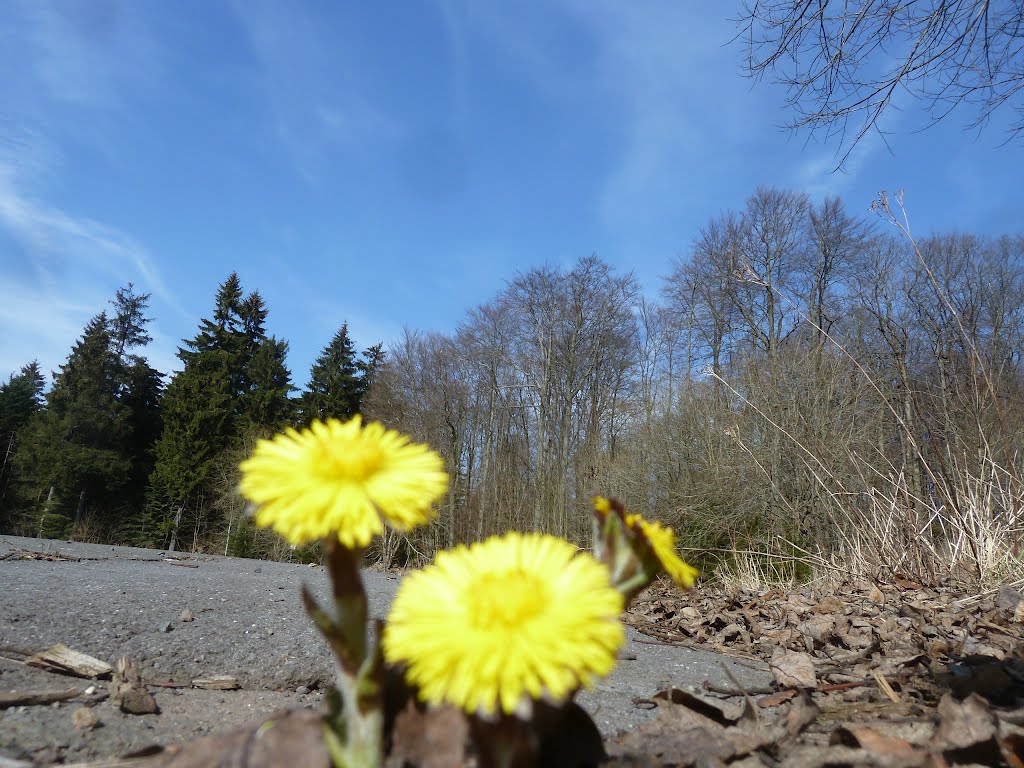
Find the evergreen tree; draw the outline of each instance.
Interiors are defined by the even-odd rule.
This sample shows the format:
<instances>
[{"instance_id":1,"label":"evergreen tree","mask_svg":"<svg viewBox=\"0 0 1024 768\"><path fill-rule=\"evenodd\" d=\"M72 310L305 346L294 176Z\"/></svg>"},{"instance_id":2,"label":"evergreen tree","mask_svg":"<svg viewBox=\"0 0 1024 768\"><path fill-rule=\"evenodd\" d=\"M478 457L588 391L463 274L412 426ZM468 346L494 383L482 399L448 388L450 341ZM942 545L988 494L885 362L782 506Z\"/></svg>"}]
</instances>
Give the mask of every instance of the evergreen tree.
<instances>
[{"instance_id":1,"label":"evergreen tree","mask_svg":"<svg viewBox=\"0 0 1024 768\"><path fill-rule=\"evenodd\" d=\"M4 512L12 506L13 499L8 494L10 488L14 465L14 458L18 445L20 433L35 413L41 409L43 402L43 390L45 382L37 361L33 361L21 368L19 373L11 375L6 382L0 385L0 454L3 458L0 464L0 530L7 530L9 526Z\"/></svg>"},{"instance_id":2,"label":"evergreen tree","mask_svg":"<svg viewBox=\"0 0 1024 768\"><path fill-rule=\"evenodd\" d=\"M43 400L43 392L45 381L37 361L33 361L19 369L19 373L11 375L6 382L0 385L0 438L5 446L21 427L25 425L33 414L42 408Z\"/></svg>"},{"instance_id":3,"label":"evergreen tree","mask_svg":"<svg viewBox=\"0 0 1024 768\"><path fill-rule=\"evenodd\" d=\"M15 462L20 481L40 501L44 495L52 502L54 492L58 496L62 513L73 513L75 522L81 519L87 506L103 508L116 498L129 480L131 462L123 451L130 429L125 406L119 399L118 362L112 348L112 339L106 314L101 313L90 320L55 379L53 387L46 397L47 407L31 418Z\"/></svg>"},{"instance_id":4,"label":"evergreen tree","mask_svg":"<svg viewBox=\"0 0 1024 768\"><path fill-rule=\"evenodd\" d=\"M361 369L345 322L313 364L309 386L301 398L300 407L302 422L306 425L315 419L337 418L344 420L358 413L364 389L365 372Z\"/></svg>"},{"instance_id":5,"label":"evergreen tree","mask_svg":"<svg viewBox=\"0 0 1024 768\"><path fill-rule=\"evenodd\" d=\"M129 283L126 287L119 288L111 302L115 312L110 322L110 328L112 351L122 366L126 368L138 360L138 356L130 355L128 350L138 347L144 347L153 340L146 329L151 319L144 314L149 302L150 294L135 295L133 283Z\"/></svg>"},{"instance_id":6,"label":"evergreen tree","mask_svg":"<svg viewBox=\"0 0 1024 768\"><path fill-rule=\"evenodd\" d=\"M259 432L264 434L276 432L294 419L294 404L288 395L296 389L291 382L291 376L285 361L288 349L288 342L271 337L260 342L249 362L246 372L248 387L241 404L244 419Z\"/></svg>"},{"instance_id":7,"label":"evergreen tree","mask_svg":"<svg viewBox=\"0 0 1024 768\"><path fill-rule=\"evenodd\" d=\"M133 508L138 508L143 500L146 487L155 464L155 444L160 435L162 423L159 410L163 387L162 374L150 366L144 358L130 350L147 345L152 340L147 327L151 319L145 316L151 294L135 294L133 284L129 283L126 287L120 288L111 303L116 311L109 325L112 351L118 363L119 398L125 406L130 429L124 450L132 465L127 501Z\"/></svg>"},{"instance_id":8,"label":"evergreen tree","mask_svg":"<svg viewBox=\"0 0 1024 768\"><path fill-rule=\"evenodd\" d=\"M226 450L237 433L235 411L243 378L245 338L240 310L242 303L242 289L237 273L232 273L218 288L212 318L201 320L198 334L179 349L178 356L184 364L183 370L172 378L163 400L163 429L155 448L156 459L151 481L153 495L152 503L165 504L180 523L182 513L197 514L202 503L204 489L212 478L218 456Z\"/></svg>"},{"instance_id":9,"label":"evergreen tree","mask_svg":"<svg viewBox=\"0 0 1024 768\"><path fill-rule=\"evenodd\" d=\"M275 431L290 421L293 407L288 395L293 389L286 363L287 343L265 335L267 308L258 291L244 296L238 275L233 272L218 289L212 319L202 319L197 335L177 353L185 368L172 378L163 401L163 430L156 446L156 462L151 478L151 505L161 508L168 519L174 517L172 543L180 526L199 523L201 510L219 495L214 487L223 474L223 465L238 447L243 437L254 429L259 433Z\"/></svg>"},{"instance_id":10,"label":"evergreen tree","mask_svg":"<svg viewBox=\"0 0 1024 768\"><path fill-rule=\"evenodd\" d=\"M386 353L381 342L366 349L363 353L363 359L358 364L362 379L362 385L360 393L360 405L373 385L379 371L385 362Z\"/></svg>"}]
</instances>

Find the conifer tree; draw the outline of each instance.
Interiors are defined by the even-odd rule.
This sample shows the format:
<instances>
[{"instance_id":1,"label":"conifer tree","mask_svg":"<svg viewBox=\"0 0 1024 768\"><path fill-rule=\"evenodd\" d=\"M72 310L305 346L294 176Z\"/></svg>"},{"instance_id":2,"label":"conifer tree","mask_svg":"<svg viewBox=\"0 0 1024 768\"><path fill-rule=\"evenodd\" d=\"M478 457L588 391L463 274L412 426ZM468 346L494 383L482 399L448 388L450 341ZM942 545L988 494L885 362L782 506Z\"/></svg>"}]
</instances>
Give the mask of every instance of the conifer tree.
<instances>
[{"instance_id":1,"label":"conifer tree","mask_svg":"<svg viewBox=\"0 0 1024 768\"><path fill-rule=\"evenodd\" d=\"M131 351L149 343L152 339L148 332L149 317L145 316L151 294L135 294L133 284L129 283L126 287L120 288L111 303L115 311L110 323L111 346L118 363L119 398L125 406L130 428L124 450L132 465L127 502L137 508L141 503L155 463L155 444L161 433L160 401L163 391L162 374L150 366L145 358Z\"/></svg>"},{"instance_id":2,"label":"conifer tree","mask_svg":"<svg viewBox=\"0 0 1024 768\"><path fill-rule=\"evenodd\" d=\"M366 349L362 354L363 360L359 361L358 365L362 378L360 396L360 405L373 385L379 371L385 362L386 355L381 342Z\"/></svg>"},{"instance_id":3,"label":"conifer tree","mask_svg":"<svg viewBox=\"0 0 1024 768\"><path fill-rule=\"evenodd\" d=\"M214 486L226 462L236 462L235 452L245 436L255 429L260 434L276 431L291 421L292 405L288 395L293 389L285 360L288 343L266 336L265 323L268 311L258 291L245 296L238 276L233 272L218 289L212 319L202 319L197 335L184 343L178 354L185 368L172 378L163 401L163 430L156 446L156 462L151 478L151 505L162 507L167 519L173 519L172 543L182 525L198 524L201 511L217 496Z\"/></svg>"},{"instance_id":4,"label":"conifer tree","mask_svg":"<svg viewBox=\"0 0 1024 768\"><path fill-rule=\"evenodd\" d=\"M316 419L336 418L344 420L358 413L364 389L364 374L356 357L354 345L349 336L346 322L341 327L313 364L309 386L302 396L300 405L302 422L307 424Z\"/></svg>"},{"instance_id":5,"label":"conifer tree","mask_svg":"<svg viewBox=\"0 0 1024 768\"><path fill-rule=\"evenodd\" d=\"M115 500L128 481L131 463L123 450L130 428L125 407L119 398L118 363L112 347L108 316L102 312L90 320L55 379L53 387L46 397L47 407L31 419L16 460L20 481L39 501L44 495L51 500L55 492L60 501L59 509L79 522L87 507L102 509Z\"/></svg>"},{"instance_id":6,"label":"conifer tree","mask_svg":"<svg viewBox=\"0 0 1024 768\"><path fill-rule=\"evenodd\" d=\"M14 466L14 459L19 443L19 434L25 428L32 416L43 407L43 391L45 382L37 361L33 361L20 369L19 373L11 375L6 382L0 385L0 462L0 530L8 530L9 525L4 512L12 506L13 498L7 494L10 489Z\"/></svg>"},{"instance_id":7,"label":"conifer tree","mask_svg":"<svg viewBox=\"0 0 1024 768\"><path fill-rule=\"evenodd\" d=\"M293 422L295 408L289 394L296 389L291 382L291 375L285 363L288 347L288 342L271 337L260 341L248 363L246 374L248 388L243 397L241 405L243 418L261 434L266 436Z\"/></svg>"},{"instance_id":8,"label":"conifer tree","mask_svg":"<svg viewBox=\"0 0 1024 768\"><path fill-rule=\"evenodd\" d=\"M218 456L227 449L236 433L235 412L243 371L244 333L240 310L242 303L242 288L237 274L233 273L218 287L212 319L201 319L198 334L177 351L185 367L171 379L163 401L163 429L155 448L156 461L151 480L154 496L153 503L166 504L179 523L183 513L196 514L202 503L204 488L212 477Z\"/></svg>"}]
</instances>

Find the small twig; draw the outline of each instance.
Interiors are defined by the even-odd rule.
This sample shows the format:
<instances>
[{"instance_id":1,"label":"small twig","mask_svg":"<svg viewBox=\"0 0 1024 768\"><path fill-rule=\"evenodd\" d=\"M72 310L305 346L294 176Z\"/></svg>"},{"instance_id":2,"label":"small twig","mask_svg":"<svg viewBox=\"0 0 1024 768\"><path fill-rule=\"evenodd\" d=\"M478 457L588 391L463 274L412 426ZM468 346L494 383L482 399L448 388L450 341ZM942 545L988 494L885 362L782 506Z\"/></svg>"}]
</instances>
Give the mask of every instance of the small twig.
<instances>
[{"instance_id":1,"label":"small twig","mask_svg":"<svg viewBox=\"0 0 1024 768\"><path fill-rule=\"evenodd\" d=\"M871 673L879 688L887 698L894 703L900 703L901 699L891 686L885 677L879 669L875 669Z\"/></svg>"},{"instance_id":2,"label":"small twig","mask_svg":"<svg viewBox=\"0 0 1024 768\"><path fill-rule=\"evenodd\" d=\"M16 706L28 706L43 705L70 699L80 695L84 692L77 688L70 688L62 691L11 692L0 692L0 709Z\"/></svg>"},{"instance_id":3,"label":"small twig","mask_svg":"<svg viewBox=\"0 0 1024 768\"><path fill-rule=\"evenodd\" d=\"M743 696L748 694L755 695L768 695L778 692L770 687L758 687L746 689L746 690L717 685L705 679L702 684L704 689L712 693L733 697Z\"/></svg>"},{"instance_id":4,"label":"small twig","mask_svg":"<svg viewBox=\"0 0 1024 768\"><path fill-rule=\"evenodd\" d=\"M815 689L818 692L825 693L830 692L843 691L855 688L867 686L871 682L864 680L846 682L823 685Z\"/></svg>"},{"instance_id":5,"label":"small twig","mask_svg":"<svg viewBox=\"0 0 1024 768\"><path fill-rule=\"evenodd\" d=\"M191 688L191 683L187 682L179 682L171 680L154 680L146 679L145 684L154 687L176 689Z\"/></svg>"},{"instance_id":6,"label":"small twig","mask_svg":"<svg viewBox=\"0 0 1024 768\"><path fill-rule=\"evenodd\" d=\"M725 663L720 661L719 664L721 668L732 683L737 688L742 691L746 706L756 723L761 723L761 717L758 706L749 693L738 680L733 672ZM748 715L745 711L744 716Z\"/></svg>"}]
</instances>

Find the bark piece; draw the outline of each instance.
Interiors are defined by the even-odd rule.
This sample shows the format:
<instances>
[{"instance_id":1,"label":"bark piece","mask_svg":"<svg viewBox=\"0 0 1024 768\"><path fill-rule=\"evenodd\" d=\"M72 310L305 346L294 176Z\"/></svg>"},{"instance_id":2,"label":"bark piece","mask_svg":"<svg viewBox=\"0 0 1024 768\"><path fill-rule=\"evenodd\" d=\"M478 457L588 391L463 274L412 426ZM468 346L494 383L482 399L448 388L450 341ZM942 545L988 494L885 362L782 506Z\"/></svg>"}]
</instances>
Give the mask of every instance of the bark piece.
<instances>
[{"instance_id":1,"label":"bark piece","mask_svg":"<svg viewBox=\"0 0 1024 768\"><path fill-rule=\"evenodd\" d=\"M71 699L84 693L77 688L70 688L62 691L7 692L0 692L0 709L16 706L28 706L43 705Z\"/></svg>"},{"instance_id":2,"label":"bark piece","mask_svg":"<svg viewBox=\"0 0 1024 768\"><path fill-rule=\"evenodd\" d=\"M240 685L235 677L226 675L216 675L206 678L199 678L191 680L192 686L196 688L216 690L236 690L240 688Z\"/></svg>"},{"instance_id":3,"label":"bark piece","mask_svg":"<svg viewBox=\"0 0 1024 768\"><path fill-rule=\"evenodd\" d=\"M86 678L99 678L110 674L113 670L109 664L86 654L72 649L63 644L58 643L43 651L35 654L26 660L26 664L55 672Z\"/></svg>"}]
</instances>

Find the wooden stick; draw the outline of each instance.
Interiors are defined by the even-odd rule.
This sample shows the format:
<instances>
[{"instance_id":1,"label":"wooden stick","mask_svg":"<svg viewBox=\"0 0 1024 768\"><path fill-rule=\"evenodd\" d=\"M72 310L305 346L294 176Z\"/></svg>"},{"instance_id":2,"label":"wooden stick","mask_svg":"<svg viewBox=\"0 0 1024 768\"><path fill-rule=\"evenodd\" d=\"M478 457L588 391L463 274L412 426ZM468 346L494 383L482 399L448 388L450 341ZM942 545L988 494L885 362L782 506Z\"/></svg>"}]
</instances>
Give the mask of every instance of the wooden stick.
<instances>
[{"instance_id":1,"label":"wooden stick","mask_svg":"<svg viewBox=\"0 0 1024 768\"><path fill-rule=\"evenodd\" d=\"M43 705L75 698L84 692L77 688L70 688L62 691L11 692L0 692L0 709L16 706L26 706Z\"/></svg>"}]
</instances>

